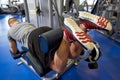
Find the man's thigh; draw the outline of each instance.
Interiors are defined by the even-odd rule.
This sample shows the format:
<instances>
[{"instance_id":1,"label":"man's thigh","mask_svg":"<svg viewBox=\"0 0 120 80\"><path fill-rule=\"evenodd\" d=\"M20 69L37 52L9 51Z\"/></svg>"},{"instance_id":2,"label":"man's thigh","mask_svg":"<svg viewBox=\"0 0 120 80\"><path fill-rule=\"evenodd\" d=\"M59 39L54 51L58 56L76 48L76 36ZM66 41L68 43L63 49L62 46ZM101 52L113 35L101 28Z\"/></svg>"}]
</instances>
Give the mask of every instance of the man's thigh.
<instances>
[{"instance_id":1,"label":"man's thigh","mask_svg":"<svg viewBox=\"0 0 120 80\"><path fill-rule=\"evenodd\" d=\"M54 57L54 58L50 66L51 68L59 73L60 73L66 69L66 65L69 55L69 49L70 43L66 41L63 39L59 47L56 51Z\"/></svg>"}]
</instances>

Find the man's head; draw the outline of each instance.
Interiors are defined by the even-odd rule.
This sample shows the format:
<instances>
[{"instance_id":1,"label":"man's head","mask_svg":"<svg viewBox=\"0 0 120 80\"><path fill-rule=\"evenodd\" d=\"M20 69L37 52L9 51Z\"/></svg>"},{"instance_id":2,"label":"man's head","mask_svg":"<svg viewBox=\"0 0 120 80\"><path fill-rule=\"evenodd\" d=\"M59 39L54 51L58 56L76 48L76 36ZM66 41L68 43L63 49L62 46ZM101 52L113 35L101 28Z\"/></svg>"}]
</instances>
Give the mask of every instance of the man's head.
<instances>
[{"instance_id":1,"label":"man's head","mask_svg":"<svg viewBox=\"0 0 120 80\"><path fill-rule=\"evenodd\" d=\"M15 18L9 18L8 21L9 26L12 27L14 25L19 23L19 21Z\"/></svg>"}]
</instances>

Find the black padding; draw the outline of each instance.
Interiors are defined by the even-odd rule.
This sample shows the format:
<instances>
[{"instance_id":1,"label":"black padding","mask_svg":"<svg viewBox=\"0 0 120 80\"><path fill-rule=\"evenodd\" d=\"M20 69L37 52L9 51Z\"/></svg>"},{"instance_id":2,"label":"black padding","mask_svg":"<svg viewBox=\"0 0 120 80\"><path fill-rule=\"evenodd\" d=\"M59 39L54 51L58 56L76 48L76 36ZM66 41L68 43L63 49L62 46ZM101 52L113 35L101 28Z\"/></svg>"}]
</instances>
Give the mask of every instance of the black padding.
<instances>
[{"instance_id":1,"label":"black padding","mask_svg":"<svg viewBox=\"0 0 120 80\"><path fill-rule=\"evenodd\" d=\"M53 58L56 50L59 46L59 45L61 42L63 34L61 30L61 28L54 29L58 32L57 33L53 33L54 31L47 35L48 30L49 31L53 29L52 28L45 26L38 28L31 32L28 38L28 42L29 52L31 53L27 54L25 55L27 55L27 59L29 63L30 64L31 64L37 73L41 76L45 75L47 73L51 70L49 66L50 66L51 61ZM42 47L40 43L39 36L43 34L47 36L45 36L46 38L46 42L49 38L48 44L49 42L48 46L49 44L49 49L52 48L54 48L47 53L49 54L43 54L43 53L40 49L40 47ZM46 34L44 34L45 32ZM57 39L54 39L55 38ZM60 40L57 40L58 39Z\"/></svg>"},{"instance_id":2,"label":"black padding","mask_svg":"<svg viewBox=\"0 0 120 80\"><path fill-rule=\"evenodd\" d=\"M96 62L92 63L88 63L89 70L90 69L97 69L98 67L98 63Z\"/></svg>"},{"instance_id":3,"label":"black padding","mask_svg":"<svg viewBox=\"0 0 120 80\"><path fill-rule=\"evenodd\" d=\"M39 76L41 77L48 73L48 72L52 69L48 68L45 70L43 69L46 69L42 66L40 61L33 55L28 52L26 54L26 59L28 63L28 64L32 65L32 66Z\"/></svg>"},{"instance_id":4,"label":"black padding","mask_svg":"<svg viewBox=\"0 0 120 80\"><path fill-rule=\"evenodd\" d=\"M48 53L51 49L55 48L56 45L61 42L63 35L62 29L61 28L57 28L52 30L51 30L40 35L39 39L40 43L40 50L44 53Z\"/></svg>"},{"instance_id":5,"label":"black padding","mask_svg":"<svg viewBox=\"0 0 120 80\"><path fill-rule=\"evenodd\" d=\"M45 65L49 63L47 62L45 62L45 58L46 60L45 56L47 55L42 54L41 49L40 51L39 39L39 35L50 30L52 30L52 28L45 26L41 27L40 27L31 32L28 38L28 45L30 53L36 57L37 59L41 61L41 65L45 67L47 66Z\"/></svg>"},{"instance_id":6,"label":"black padding","mask_svg":"<svg viewBox=\"0 0 120 80\"><path fill-rule=\"evenodd\" d=\"M18 49L17 53L12 53L12 51L10 51L11 55L13 58L13 59L17 59L21 57L22 53L21 55Z\"/></svg>"}]
</instances>

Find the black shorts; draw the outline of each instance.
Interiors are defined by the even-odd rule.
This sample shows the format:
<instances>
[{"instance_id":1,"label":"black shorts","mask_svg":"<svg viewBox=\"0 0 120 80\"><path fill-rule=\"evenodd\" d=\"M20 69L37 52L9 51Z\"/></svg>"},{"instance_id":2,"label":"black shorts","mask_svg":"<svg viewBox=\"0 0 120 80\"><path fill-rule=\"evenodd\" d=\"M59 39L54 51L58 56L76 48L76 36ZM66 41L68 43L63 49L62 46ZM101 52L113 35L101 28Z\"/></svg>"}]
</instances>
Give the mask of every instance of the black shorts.
<instances>
[{"instance_id":1,"label":"black shorts","mask_svg":"<svg viewBox=\"0 0 120 80\"><path fill-rule=\"evenodd\" d=\"M43 66L44 68L48 68L51 62L51 59L52 61L56 50L58 49L59 45L61 42L62 38L61 39L58 43L60 43L57 45L51 50L46 54L43 54L40 49L40 45L38 44L40 44L39 39L39 35L50 30L52 30L52 28L48 27L47 27L43 26L45 27L40 27L36 29L31 32L28 38L28 47L30 51L30 53L38 59Z\"/></svg>"}]
</instances>

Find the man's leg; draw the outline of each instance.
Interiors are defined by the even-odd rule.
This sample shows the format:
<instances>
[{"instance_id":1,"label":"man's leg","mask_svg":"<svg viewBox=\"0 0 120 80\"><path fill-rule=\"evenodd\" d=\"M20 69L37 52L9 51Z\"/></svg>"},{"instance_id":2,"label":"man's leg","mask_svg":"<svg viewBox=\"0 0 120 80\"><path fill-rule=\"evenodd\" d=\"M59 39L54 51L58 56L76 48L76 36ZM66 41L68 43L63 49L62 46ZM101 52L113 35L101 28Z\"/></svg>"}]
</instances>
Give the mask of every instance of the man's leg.
<instances>
[{"instance_id":1,"label":"man's leg","mask_svg":"<svg viewBox=\"0 0 120 80\"><path fill-rule=\"evenodd\" d=\"M69 57L73 59L74 59L80 56L81 52L82 52L83 48L80 43L75 41L76 42L72 42L70 46L70 52Z\"/></svg>"},{"instance_id":2,"label":"man's leg","mask_svg":"<svg viewBox=\"0 0 120 80\"><path fill-rule=\"evenodd\" d=\"M83 47L84 47L90 52L86 54L83 53L85 53L83 49L82 53L80 54L81 58L82 56L88 58L89 58L90 61L97 61L101 54L98 48L99 48L92 39L89 35L90 34L85 33L87 32L86 28L83 27L83 25L80 25L80 28L73 19L69 18L65 18L64 22L66 30L65 30L67 34L71 35L70 34L70 32L72 36L73 34L74 38L73 40L74 42L76 37L76 41L83 45ZM69 36L68 40L71 41L71 39ZM95 54L92 54L93 52ZM91 56L92 55L92 58Z\"/></svg>"},{"instance_id":3,"label":"man's leg","mask_svg":"<svg viewBox=\"0 0 120 80\"><path fill-rule=\"evenodd\" d=\"M68 39L68 35L63 31L64 33L63 40L62 40L60 45L58 49L56 50L53 61L51 63L50 67L57 72L62 74L66 69L66 65L68 58L78 58L76 57L80 56L80 54L83 49L81 45L82 44L77 43L79 42L74 42L70 43ZM73 37L71 36L69 35L69 37Z\"/></svg>"},{"instance_id":4,"label":"man's leg","mask_svg":"<svg viewBox=\"0 0 120 80\"><path fill-rule=\"evenodd\" d=\"M70 43L63 39L58 49L55 53L53 61L52 61L50 66L51 68L52 69L57 72L62 74L65 70L66 69L66 65L69 55L70 51L69 50Z\"/></svg>"}]
</instances>

